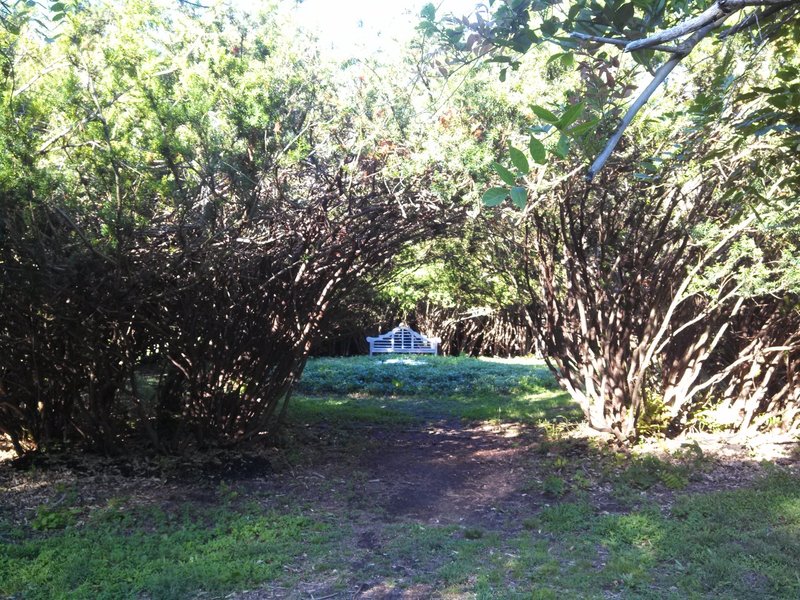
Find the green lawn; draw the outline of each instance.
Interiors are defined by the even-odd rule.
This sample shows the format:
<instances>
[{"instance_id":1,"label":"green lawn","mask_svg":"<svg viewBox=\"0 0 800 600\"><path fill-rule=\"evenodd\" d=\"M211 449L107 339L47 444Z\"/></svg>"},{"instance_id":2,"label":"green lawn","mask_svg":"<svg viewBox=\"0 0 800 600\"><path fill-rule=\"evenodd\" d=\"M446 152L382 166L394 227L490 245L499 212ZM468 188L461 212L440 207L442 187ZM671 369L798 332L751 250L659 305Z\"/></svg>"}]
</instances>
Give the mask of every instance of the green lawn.
<instances>
[{"instance_id":1,"label":"green lawn","mask_svg":"<svg viewBox=\"0 0 800 600\"><path fill-rule=\"evenodd\" d=\"M20 594L25 598L134 598L146 595L155 598L184 598L201 590L212 593L277 581L292 584L285 567L295 565L310 568L330 551L337 538L336 530L328 520L314 518L293 511L283 514L262 511L256 508L234 509L224 505L218 507L196 506L188 503L168 512L154 507L123 512L113 508L95 511L84 523L72 523L60 529L45 533L18 529L5 533L5 541L0 548L0 594Z\"/></svg>"},{"instance_id":2,"label":"green lawn","mask_svg":"<svg viewBox=\"0 0 800 600\"><path fill-rule=\"evenodd\" d=\"M542 361L530 360L495 361L461 357L383 355L372 357L357 357L344 359L322 358L309 360L297 390L298 395L290 409L290 417L299 421L333 420L344 423L357 421L408 422L439 418L458 418L468 420L533 423L549 419L574 421L580 419L580 411L567 394L559 390L554 378Z\"/></svg>"}]
</instances>

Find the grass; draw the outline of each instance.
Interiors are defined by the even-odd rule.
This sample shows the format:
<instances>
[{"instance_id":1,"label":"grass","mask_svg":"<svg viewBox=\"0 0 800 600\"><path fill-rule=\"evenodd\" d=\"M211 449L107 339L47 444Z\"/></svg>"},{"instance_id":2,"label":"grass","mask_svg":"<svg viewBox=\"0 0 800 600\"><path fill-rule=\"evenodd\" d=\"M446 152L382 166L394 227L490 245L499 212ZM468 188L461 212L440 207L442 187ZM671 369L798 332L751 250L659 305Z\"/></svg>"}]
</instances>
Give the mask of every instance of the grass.
<instances>
[{"instance_id":1,"label":"grass","mask_svg":"<svg viewBox=\"0 0 800 600\"><path fill-rule=\"evenodd\" d=\"M136 598L144 595L155 598L184 598L197 591L216 592L277 581L292 583L286 568L295 567L311 570L322 557L328 554L339 533L329 522L294 512L282 514L257 509L235 510L228 506L211 508L186 503L171 512L156 508L121 512L114 508L94 512L87 520L44 535L18 528L4 532L0 553L0 594L20 594L26 598Z\"/></svg>"},{"instance_id":2,"label":"grass","mask_svg":"<svg viewBox=\"0 0 800 600\"><path fill-rule=\"evenodd\" d=\"M556 388L556 383L549 371L542 362L497 362L466 357L450 357L423 355L383 355L372 357L364 356L344 359L334 358L316 358L308 361L298 388L300 393L345 395L353 393L382 396L441 396L490 393L510 394L515 391L540 392L550 391Z\"/></svg>"},{"instance_id":3,"label":"grass","mask_svg":"<svg viewBox=\"0 0 800 600\"><path fill-rule=\"evenodd\" d=\"M580 411L565 393L561 392L549 371L542 362L495 362L464 357L416 356L411 358L379 356L342 359L322 358L309 360L297 390L298 395L290 406L289 418L302 422L333 422L342 424L350 422L407 423L433 418L458 418L471 421L491 421L533 423L559 418L571 421L580 419Z\"/></svg>"},{"instance_id":4,"label":"grass","mask_svg":"<svg viewBox=\"0 0 800 600\"><path fill-rule=\"evenodd\" d=\"M289 468L289 486L262 492L229 481L198 482L209 489L205 500L171 502L164 506L133 504L114 498L99 508L72 489L55 488L52 495L63 500L31 507L24 520L0 517L0 598L219 598L244 589L263 589L278 596L349 598L362 582L383 582L390 591L416 586L442 597L487 599L608 598L800 598L800 479L779 468L766 468L764 477L737 490L689 493L686 487L715 465L694 445L671 457L614 454L587 441L563 436L577 412L540 364L499 363L463 358L422 357L417 364L389 363L383 358L311 360L289 412L293 423L325 425L336 432L356 425L414 428L433 418L537 423L537 443L526 456L530 479L517 491L527 498L506 521L439 525L383 513L364 490L379 490L380 482L356 462L348 463L348 452L376 452L382 446L357 430L343 446L330 445L331 438L302 438L316 448L298 445L283 450ZM333 454L344 466L342 481L316 471L314 455ZM370 543L361 544L359 534L368 529Z\"/></svg>"},{"instance_id":5,"label":"grass","mask_svg":"<svg viewBox=\"0 0 800 600\"><path fill-rule=\"evenodd\" d=\"M386 532L387 542L382 548L382 563L370 566L369 575L389 578L398 566L413 571L424 566L425 571L416 576L414 581L434 584L440 590L483 598L516 598L547 597L606 598L610 596L630 598L800 598L800 480L777 472L750 489L683 496L669 513L651 505L626 514L599 514L586 503L563 502L544 509L517 535L505 536L452 526L434 527L416 524L394 526Z\"/></svg>"}]
</instances>

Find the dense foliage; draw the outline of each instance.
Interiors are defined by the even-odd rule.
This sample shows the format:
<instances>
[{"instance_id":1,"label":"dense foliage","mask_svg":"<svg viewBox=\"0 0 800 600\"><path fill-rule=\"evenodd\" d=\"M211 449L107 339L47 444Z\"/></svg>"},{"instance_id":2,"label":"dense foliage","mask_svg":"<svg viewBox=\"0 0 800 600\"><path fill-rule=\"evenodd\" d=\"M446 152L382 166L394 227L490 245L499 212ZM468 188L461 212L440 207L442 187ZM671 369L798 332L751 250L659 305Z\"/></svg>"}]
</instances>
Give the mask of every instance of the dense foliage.
<instances>
[{"instance_id":1,"label":"dense foliage","mask_svg":"<svg viewBox=\"0 0 800 600\"><path fill-rule=\"evenodd\" d=\"M110 452L122 436L138 431L160 449L171 449L189 439L204 443L231 443L270 429L301 370L312 343L334 307L389 267L392 257L408 242L433 235L459 216L456 209L445 212L439 197L426 191L424 171L401 186L385 168L376 133L393 130L391 114L374 123L374 98L363 88L342 95L331 71L281 29L274 14L248 19L226 10L193 12L145 2L70 8L57 40L43 40L29 21L21 34L3 30L3 96L0 175L2 211L0 349L0 424L21 451L26 443L44 445L81 438Z\"/></svg>"},{"instance_id":2,"label":"dense foliage","mask_svg":"<svg viewBox=\"0 0 800 600\"><path fill-rule=\"evenodd\" d=\"M511 202L497 219L520 224L531 233L511 241L529 280L519 289L540 328L541 342L559 380L582 405L589 423L625 441L634 437L641 417L657 420L664 429L675 433L714 413L708 421L729 427L798 426L800 313L797 181L797 40L800 29L796 3L783 3L770 13L753 45L733 35L755 26L766 9L753 9L706 46L694 40L678 52L665 47L625 56L605 49L608 42L631 49L648 45L630 41L677 30L690 9L680 3L574 3L567 7L520 1L494 3L492 18L425 20L426 33L446 40L455 53L451 61L489 60L519 69L519 79L531 77L521 53L549 55L547 62L578 73L581 80L562 79L563 98L549 106L534 99L537 122L494 168L503 185L488 189L482 198L489 207ZM663 68L688 56L698 60L652 104L648 121L631 121L637 105L648 100ZM598 152L604 163L619 140L623 140L599 181L583 183L576 176ZM644 69L654 69L655 79L626 112L621 126L611 133ZM556 44L555 54L541 48L542 42ZM719 58L710 70L706 65L711 54ZM599 169L597 160L589 172L589 181ZM743 7L730 5L725 18Z\"/></svg>"},{"instance_id":3,"label":"dense foliage","mask_svg":"<svg viewBox=\"0 0 800 600\"><path fill-rule=\"evenodd\" d=\"M285 27L276 8L251 18L230 9L138 1L120 5L61 1L43 12L28 3L2 3L2 107L0 111L0 267L0 426L19 449L79 439L107 449L134 432L165 451L186 442L231 443L272 430L310 353L363 351L363 335L404 320L442 339L446 353L513 355L536 352L546 356L558 381L579 401L589 422L628 443L641 425L675 434L699 423L736 428L800 427L800 216L798 3L713 3L703 8L728 10L720 24L669 38L679 49L643 42L683 24L696 8L681 2L536 3L498 0L474 17L439 19L430 5L401 64L349 61L335 68L317 57L312 40ZM633 93L651 78L661 95ZM603 170L585 169L599 155Z\"/></svg>"}]
</instances>

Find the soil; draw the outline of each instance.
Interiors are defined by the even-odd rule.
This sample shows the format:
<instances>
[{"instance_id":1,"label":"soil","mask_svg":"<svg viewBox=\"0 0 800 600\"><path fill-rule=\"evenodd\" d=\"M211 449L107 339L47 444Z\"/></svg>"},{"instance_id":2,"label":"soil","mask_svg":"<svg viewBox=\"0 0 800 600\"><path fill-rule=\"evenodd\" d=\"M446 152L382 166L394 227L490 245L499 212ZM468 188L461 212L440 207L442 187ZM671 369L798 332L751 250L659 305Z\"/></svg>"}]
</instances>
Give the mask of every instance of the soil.
<instances>
[{"instance_id":1,"label":"soil","mask_svg":"<svg viewBox=\"0 0 800 600\"><path fill-rule=\"evenodd\" d=\"M364 456L358 466L367 474L369 495L391 520L412 519L423 522L498 525L498 507L505 507L528 495L517 493L526 483L528 460L536 438L528 432L520 432L515 428L463 427L456 423L442 422L422 431L409 431L398 435L385 435L379 451Z\"/></svg>"},{"instance_id":2,"label":"soil","mask_svg":"<svg viewBox=\"0 0 800 600\"><path fill-rule=\"evenodd\" d=\"M626 512L632 508L630 497L621 501L608 477L608 461L626 460L604 449L604 443L579 428L554 436L541 429L510 424L497 425L441 420L414 427L399 428L362 426L344 430L321 426L297 426L289 430L290 440L285 448L252 447L239 452L209 452L186 458L167 458L142 455L126 458L52 456L0 462L0 512L5 521L28 522L39 505L68 501L86 511L107 507L112 499L128 507L156 504L167 508L189 502L217 504L235 489L237 501L257 500L266 507L312 506L314 510L341 515L353 527L351 588L345 595L319 579L292 591L276 587L238 593L228 597L242 599L299 597L312 598L414 599L436 597L429 586L414 584L408 566L399 565L394 585L366 578L368 555L379 552L393 524L453 525L512 535L522 529L524 521L549 504L570 499L573 491L560 498L544 493L543 480L550 474L570 481L578 472L585 483L581 492L601 512ZM659 485L638 493L640 501L655 501L667 510L677 493L705 492L742 486L764 472L761 460L766 458L798 471L797 444L789 440L773 440L769 458L753 451L767 447L767 440L743 440L711 436L700 440L706 467L695 473L686 489L676 493ZM658 445L644 450L668 455L681 447L677 441L673 446Z\"/></svg>"}]
</instances>

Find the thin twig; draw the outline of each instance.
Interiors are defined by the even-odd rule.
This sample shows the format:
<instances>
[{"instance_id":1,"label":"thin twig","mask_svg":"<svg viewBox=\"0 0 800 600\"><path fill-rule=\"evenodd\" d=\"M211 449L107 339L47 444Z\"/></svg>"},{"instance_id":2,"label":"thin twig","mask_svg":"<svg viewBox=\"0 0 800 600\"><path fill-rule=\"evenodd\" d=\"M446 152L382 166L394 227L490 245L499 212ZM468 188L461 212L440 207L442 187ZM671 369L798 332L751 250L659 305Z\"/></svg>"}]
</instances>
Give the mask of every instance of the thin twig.
<instances>
[{"instance_id":1,"label":"thin twig","mask_svg":"<svg viewBox=\"0 0 800 600\"><path fill-rule=\"evenodd\" d=\"M795 3L795 0L791 0L781 4L772 6L766 9L758 10L748 15L740 22L719 34L718 39L723 40L742 31L754 26L759 26L775 14Z\"/></svg>"},{"instance_id":2,"label":"thin twig","mask_svg":"<svg viewBox=\"0 0 800 600\"><path fill-rule=\"evenodd\" d=\"M95 255L113 264L117 263L112 259L95 248L85 235L67 213L59 207L54 207L54 211L62 217L70 226L83 242L86 247Z\"/></svg>"},{"instance_id":3,"label":"thin twig","mask_svg":"<svg viewBox=\"0 0 800 600\"><path fill-rule=\"evenodd\" d=\"M613 38L591 35L579 32L571 32L570 37L581 40L614 45L625 48L629 44L629 40ZM672 53L679 53L682 51L678 46L657 45L647 49L662 51Z\"/></svg>"}]
</instances>

